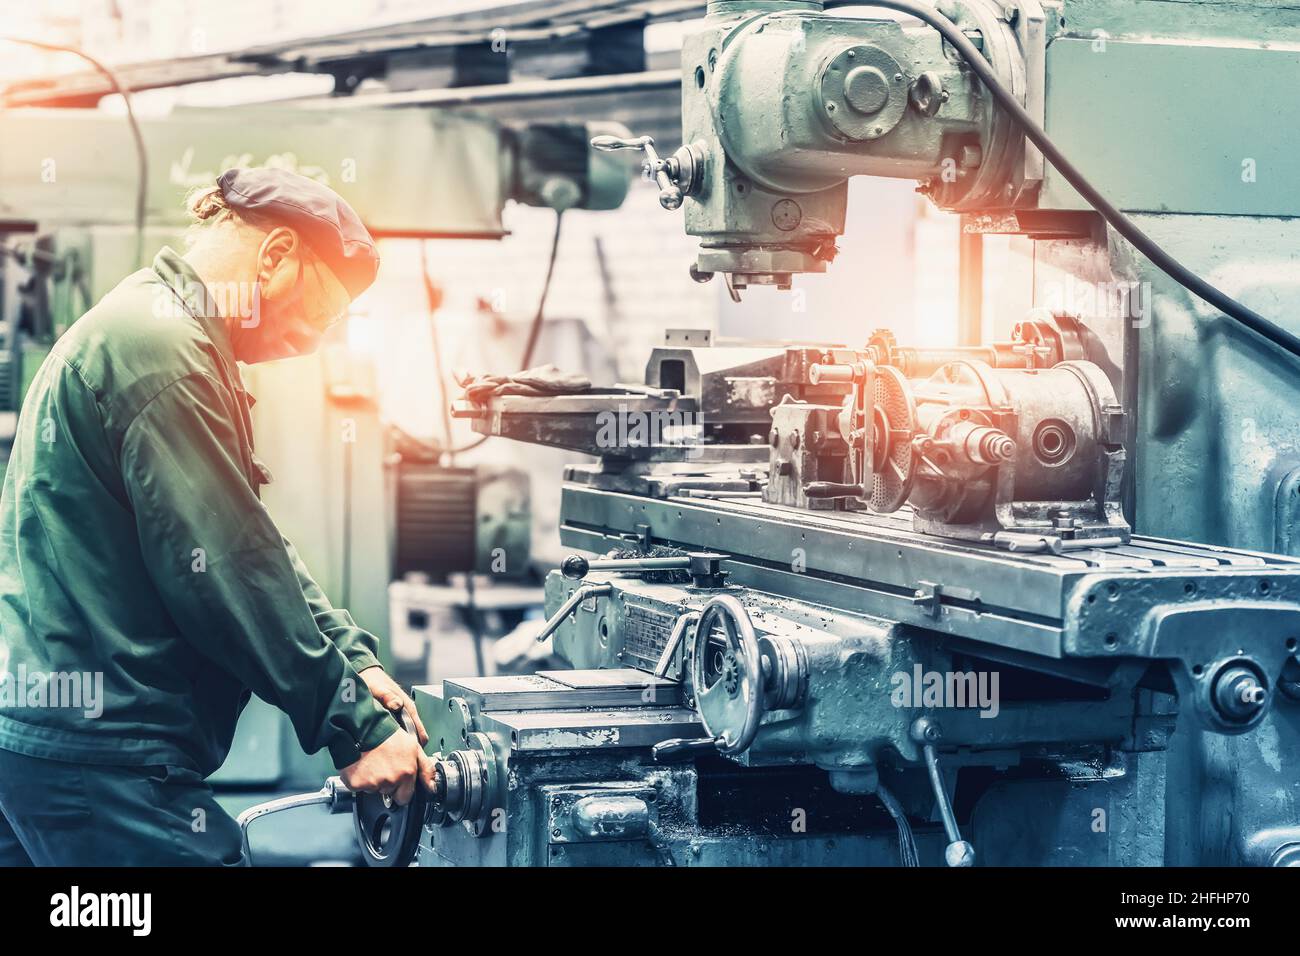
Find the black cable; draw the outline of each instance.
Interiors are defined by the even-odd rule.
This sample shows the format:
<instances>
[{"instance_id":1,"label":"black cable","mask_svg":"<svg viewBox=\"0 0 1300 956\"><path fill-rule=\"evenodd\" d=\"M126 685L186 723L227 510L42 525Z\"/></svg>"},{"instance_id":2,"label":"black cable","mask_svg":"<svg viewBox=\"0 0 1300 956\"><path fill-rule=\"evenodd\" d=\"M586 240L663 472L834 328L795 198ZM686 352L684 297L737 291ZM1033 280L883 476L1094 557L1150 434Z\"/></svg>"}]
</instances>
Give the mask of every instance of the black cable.
<instances>
[{"instance_id":1,"label":"black cable","mask_svg":"<svg viewBox=\"0 0 1300 956\"><path fill-rule=\"evenodd\" d=\"M556 262L563 218L563 209L556 209L555 226L549 260L544 282L521 363L521 372L530 368L536 346L544 320L544 310L550 287Z\"/></svg>"},{"instance_id":2,"label":"black cable","mask_svg":"<svg viewBox=\"0 0 1300 956\"><path fill-rule=\"evenodd\" d=\"M920 865L912 829L901 803L883 783L878 783L876 793L881 802L896 824L898 835L901 865L905 867L916 867Z\"/></svg>"},{"instance_id":3,"label":"black cable","mask_svg":"<svg viewBox=\"0 0 1300 956\"><path fill-rule=\"evenodd\" d=\"M129 92L119 79L115 72L95 58L76 48L8 35L0 35L2 40L52 52L72 54L84 60L105 77L113 88L122 98L125 105L127 119L133 136L137 157L137 186L135 215L136 241L135 263L137 268L142 267L143 249L147 199L148 169L147 153L140 128L133 110Z\"/></svg>"},{"instance_id":4,"label":"black cable","mask_svg":"<svg viewBox=\"0 0 1300 956\"><path fill-rule=\"evenodd\" d=\"M907 0L825 0L824 9L848 7L882 7L906 13L936 29L962 56L1001 107L1006 110L1044 155L1078 193L1111 224L1113 228L1157 267L1182 286L1249 330L1294 356L1300 357L1300 338L1244 305L1193 273L1170 255L1102 195L1060 151L1045 131L1029 114L1012 93L1003 86L989 63L957 26L933 8Z\"/></svg>"}]
</instances>

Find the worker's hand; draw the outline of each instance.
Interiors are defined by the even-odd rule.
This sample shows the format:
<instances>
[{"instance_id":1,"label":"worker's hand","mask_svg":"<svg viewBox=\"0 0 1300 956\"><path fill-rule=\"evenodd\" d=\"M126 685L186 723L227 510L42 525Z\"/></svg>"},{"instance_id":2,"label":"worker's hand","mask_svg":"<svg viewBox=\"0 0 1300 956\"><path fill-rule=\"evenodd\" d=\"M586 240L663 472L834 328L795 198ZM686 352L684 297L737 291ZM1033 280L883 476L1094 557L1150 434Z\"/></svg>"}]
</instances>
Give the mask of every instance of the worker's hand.
<instances>
[{"instance_id":1,"label":"worker's hand","mask_svg":"<svg viewBox=\"0 0 1300 956\"><path fill-rule=\"evenodd\" d=\"M352 791L390 793L397 804L403 806L410 802L420 781L427 787L432 786L433 762L424 752L414 736L399 728L377 747L362 754L361 758L341 771L341 779Z\"/></svg>"},{"instance_id":2,"label":"worker's hand","mask_svg":"<svg viewBox=\"0 0 1300 956\"><path fill-rule=\"evenodd\" d=\"M359 672L365 682L372 696L384 707L394 714L400 722L400 712L405 711L421 745L428 744L428 734L418 715L414 702L388 674L379 666L372 666Z\"/></svg>"}]
</instances>

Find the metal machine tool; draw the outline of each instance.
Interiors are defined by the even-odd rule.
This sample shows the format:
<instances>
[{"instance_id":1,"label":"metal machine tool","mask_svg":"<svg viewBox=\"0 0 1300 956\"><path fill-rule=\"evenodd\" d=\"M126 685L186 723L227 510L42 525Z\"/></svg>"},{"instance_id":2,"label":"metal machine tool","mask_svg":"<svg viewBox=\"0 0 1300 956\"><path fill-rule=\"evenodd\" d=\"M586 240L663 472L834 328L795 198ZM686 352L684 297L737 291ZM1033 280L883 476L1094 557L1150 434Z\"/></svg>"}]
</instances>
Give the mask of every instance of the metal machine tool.
<instances>
[{"instance_id":1,"label":"metal machine tool","mask_svg":"<svg viewBox=\"0 0 1300 956\"><path fill-rule=\"evenodd\" d=\"M712 0L707 17L683 44L683 146L664 160L645 138L602 137L593 144L602 149L643 148L661 187L661 203L669 209L685 206L685 230L702 241L693 274L702 280L723 272L734 291L752 284L790 285L792 273L823 272L836 253L835 238L843 232L848 176L862 174L918 179L937 204L955 210L1013 207L1033 198L1042 177L1041 161L1010 118L995 109L977 79L935 29L887 20L868 21L825 14L819 0ZM1010 8L992 0L964 0L949 7L957 23L973 38L1002 82L1041 110L1043 57L1048 19L1057 12L1053 5L1034 2Z\"/></svg>"},{"instance_id":2,"label":"metal machine tool","mask_svg":"<svg viewBox=\"0 0 1300 956\"><path fill-rule=\"evenodd\" d=\"M427 864L1222 864L1285 865L1300 862L1300 559L1286 556L1297 528L1294 335L1199 280L1150 240L1278 316L1295 297L1294 270L1244 268L1240 256L1282 261L1296 240L1296 197L1280 188L1296 161L1288 132L1238 105L1295 77L1299 15L1262 4L1199 3L1185 26L1142 3L945 1L941 13L898 0L882 5L921 14L923 24L841 17L817 0L716 0L683 45L683 147L665 158L646 137L597 138L594 147L643 149L665 208L683 210L686 230L701 241L695 277L724 273L732 292L826 269L844 224L846 178L857 173L915 178L939 206L961 212L966 232L1014 231L1035 239L1035 310L1008 342L921 351L872 334L865 343L703 343L676 332L651 356L644 387L501 397L457 406L480 432L593 453L600 463L567 468L560 536L577 553L547 578L548 634L572 669L527 677L451 680L415 691L439 766L421 845L394 861ZM1146 302L1139 312L1055 306L1065 280ZM1248 158L1284 175L1252 191L1222 176L1248 141ZM1148 169L1137 158L1157 153L1180 161Z\"/></svg>"},{"instance_id":3,"label":"metal machine tool","mask_svg":"<svg viewBox=\"0 0 1300 956\"><path fill-rule=\"evenodd\" d=\"M808 402L785 402L773 408L770 441L776 457L764 498L769 502L807 505L826 500L866 507L884 515L910 503L918 531L990 541L1008 549L1056 550L1126 541L1130 529L1121 512L1120 488L1123 471L1123 413L1105 373L1095 363L1074 360L1035 369L1034 359L1053 350L1029 346L1011 356L1021 367L996 368L973 357L941 364L926 380L910 382L899 367L871 362L880 349L870 345L865 353L808 366L809 383L837 382L851 386L840 408ZM894 352L909 364L926 367L920 352ZM973 355L999 356L998 346L966 350ZM826 472L831 469L848 467L844 478Z\"/></svg>"},{"instance_id":4,"label":"metal machine tool","mask_svg":"<svg viewBox=\"0 0 1300 956\"><path fill-rule=\"evenodd\" d=\"M1223 75L1258 70L1249 82L1294 75L1297 58L1269 41L1298 34L1296 19L1273 9L1198 4L1207 19L1194 27L1168 23L1143 4L949 2L917 23L843 17L819 2L715 1L682 50L684 146L661 157L645 138L595 140L603 148L644 150L663 202L702 243L693 274L724 273L733 294L753 283L788 286L796 273L826 270L844 224L845 181L854 174L914 177L937 205L962 213L966 233L1017 232L1035 239L1031 284L1041 307L1008 342L937 351L901 348L886 335L862 345L732 346L692 349L678 340L651 358L645 399L589 394L462 409L483 431L600 453L601 465L569 468L562 534L567 544L613 557L572 562L548 581L558 652L579 670L512 697L513 687L448 682L419 696L454 754L469 739L492 756L478 808L505 809L501 830L433 827L421 858L434 862L554 863L632 858L647 862L1288 863L1300 852L1296 646L1300 564L1262 551L1292 538L1286 462L1293 456L1294 415L1280 415L1270 390L1295 396L1288 333L1193 278L1144 234L1253 301L1279 306L1295 299L1284 270L1242 272L1238 256L1262 242L1282 250L1293 232L1294 196L1233 186L1244 165L1295 167L1285 134L1240 112L1213 130L1192 121L1188 104L1220 101ZM601 445L599 415L687 417L695 431L688 437ZM663 704L663 679L701 723L695 736L665 730L657 749L621 726ZM621 705L596 721L584 700L592 681L617 683ZM1061 289L1124 290L1122 312L1099 294L1076 309ZM999 686L997 711L970 707L981 675ZM1225 434L1238 415L1267 432L1253 447ZM1235 176L1219 178L1216 158L1251 143ZM1214 322L1193 293L1238 321ZM1260 440L1276 463L1261 477ZM1134 159L1166 154L1178 167Z\"/></svg>"},{"instance_id":5,"label":"metal machine tool","mask_svg":"<svg viewBox=\"0 0 1300 956\"><path fill-rule=\"evenodd\" d=\"M1133 535L1119 510L1123 414L1100 365L1021 342L951 353L929 377L910 380L879 351L808 345L656 349L647 369L648 384L677 376L685 392L657 390L654 406L629 406L625 391L558 397L514 396L459 410L485 432L522 435L520 422L547 421L570 447L585 428L597 453L600 413L702 415L723 396L767 395L770 433L762 444L735 445L738 432L702 429L687 441L606 448L599 465L569 467L562 508L564 542L605 558L572 557L547 582L555 650L576 669L523 678L466 679L416 691L439 754L439 781L421 863L880 863L898 859L931 863L1148 864L1169 860L1169 846L1191 846L1194 860L1278 861L1292 858L1300 831L1282 826L1207 837L1197 815L1165 817L1167 807L1193 800L1170 775L1172 733L1230 737L1252 733L1273 709L1295 719L1300 562L1277 556ZM972 356L998 354L1030 357L996 369ZM1064 318L1057 328L1088 333Z\"/></svg>"}]
</instances>

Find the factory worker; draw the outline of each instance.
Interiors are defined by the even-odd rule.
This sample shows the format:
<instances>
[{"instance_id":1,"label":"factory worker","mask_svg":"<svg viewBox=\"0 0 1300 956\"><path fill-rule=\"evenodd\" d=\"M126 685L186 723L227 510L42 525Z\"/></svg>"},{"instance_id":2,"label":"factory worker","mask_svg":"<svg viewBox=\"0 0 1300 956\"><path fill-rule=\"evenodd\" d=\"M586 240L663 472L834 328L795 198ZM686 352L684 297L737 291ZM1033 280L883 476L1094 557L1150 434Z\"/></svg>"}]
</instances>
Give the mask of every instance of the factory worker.
<instances>
[{"instance_id":1,"label":"factory worker","mask_svg":"<svg viewBox=\"0 0 1300 956\"><path fill-rule=\"evenodd\" d=\"M268 474L254 455L250 406L238 365L310 353L378 272L377 248L355 212L331 189L297 174L271 169L237 169L189 197L196 235L185 256L165 247L150 266L127 277L57 341L25 396L0 501L0 865L238 864L239 827L218 805L206 779L227 757L238 718L252 692L287 713L306 751L326 749L352 788L390 793L403 804L433 771L418 742L395 718L405 711L422 744L426 738L410 699L378 665L376 639L328 601L258 498Z\"/></svg>"}]
</instances>

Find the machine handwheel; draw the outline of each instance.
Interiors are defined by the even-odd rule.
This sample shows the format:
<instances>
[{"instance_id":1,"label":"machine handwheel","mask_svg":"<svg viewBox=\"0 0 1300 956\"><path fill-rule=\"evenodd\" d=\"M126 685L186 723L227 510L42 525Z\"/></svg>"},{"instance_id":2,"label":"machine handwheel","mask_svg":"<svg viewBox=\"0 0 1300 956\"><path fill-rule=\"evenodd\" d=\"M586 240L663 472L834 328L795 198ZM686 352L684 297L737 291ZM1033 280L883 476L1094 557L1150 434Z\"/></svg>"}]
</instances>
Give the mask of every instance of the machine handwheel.
<instances>
[{"instance_id":1,"label":"machine handwheel","mask_svg":"<svg viewBox=\"0 0 1300 956\"><path fill-rule=\"evenodd\" d=\"M720 752L730 754L742 753L754 742L763 713L763 685L760 653L752 622L742 604L735 597L720 595L711 599L702 611L696 630L694 653L692 657L692 677L697 710L708 734L717 739Z\"/></svg>"},{"instance_id":2,"label":"machine handwheel","mask_svg":"<svg viewBox=\"0 0 1300 956\"><path fill-rule=\"evenodd\" d=\"M414 859L429 806L429 794L422 783L417 781L413 798L406 806L398 806L395 800L388 794L355 792L353 813L356 836L366 864L377 867L407 867ZM410 720L403 714L400 721L407 730L411 731Z\"/></svg>"}]
</instances>

